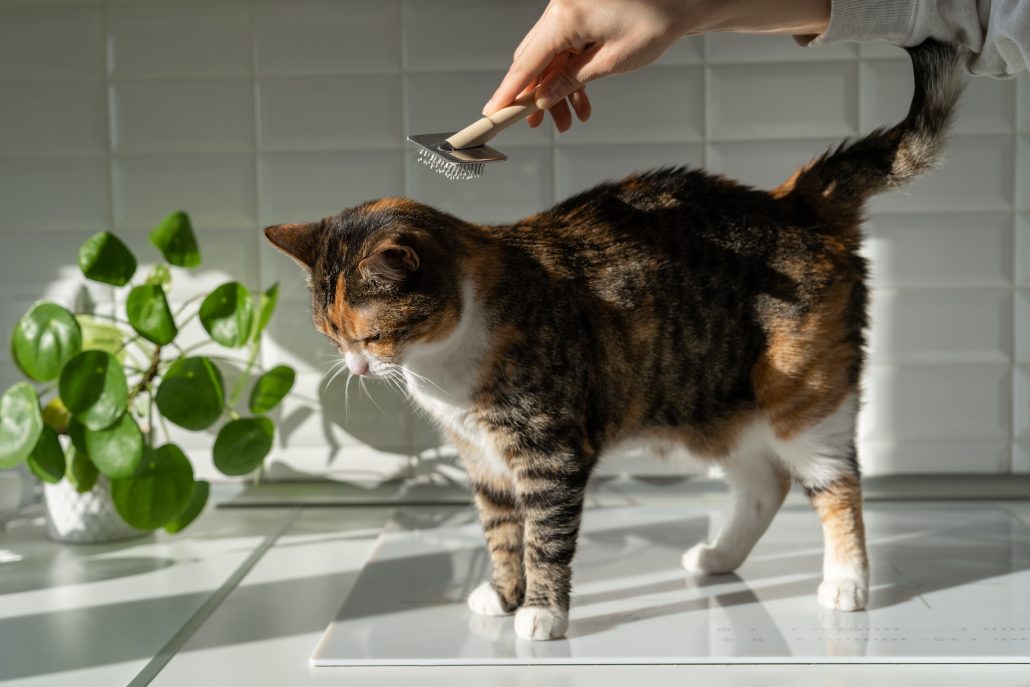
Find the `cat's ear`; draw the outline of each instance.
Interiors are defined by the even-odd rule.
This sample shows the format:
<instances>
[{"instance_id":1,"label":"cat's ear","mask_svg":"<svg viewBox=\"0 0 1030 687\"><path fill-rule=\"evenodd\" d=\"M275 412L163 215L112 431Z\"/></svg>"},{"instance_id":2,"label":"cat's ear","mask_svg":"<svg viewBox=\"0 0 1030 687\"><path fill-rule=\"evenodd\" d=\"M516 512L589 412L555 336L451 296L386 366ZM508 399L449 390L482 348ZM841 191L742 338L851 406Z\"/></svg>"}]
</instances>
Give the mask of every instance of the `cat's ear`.
<instances>
[{"instance_id":1,"label":"cat's ear","mask_svg":"<svg viewBox=\"0 0 1030 687\"><path fill-rule=\"evenodd\" d=\"M279 250L290 257L304 269L311 272L320 251L323 225L321 221L307 224L283 224L267 227L264 231L266 238Z\"/></svg>"},{"instance_id":2,"label":"cat's ear","mask_svg":"<svg viewBox=\"0 0 1030 687\"><path fill-rule=\"evenodd\" d=\"M418 255L414 248L395 237L384 239L375 245L370 254L359 262L358 269L364 279L387 284L395 284L403 282L406 277L419 268L420 262Z\"/></svg>"}]
</instances>

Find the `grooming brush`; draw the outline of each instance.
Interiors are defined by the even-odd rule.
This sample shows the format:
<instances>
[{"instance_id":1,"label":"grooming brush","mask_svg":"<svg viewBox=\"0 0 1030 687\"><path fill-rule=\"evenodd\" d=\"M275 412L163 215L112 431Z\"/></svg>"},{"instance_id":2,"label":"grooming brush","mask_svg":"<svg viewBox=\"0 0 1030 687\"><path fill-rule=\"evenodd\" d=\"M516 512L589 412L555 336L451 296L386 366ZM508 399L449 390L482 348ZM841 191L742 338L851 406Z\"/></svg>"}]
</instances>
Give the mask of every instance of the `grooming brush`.
<instances>
[{"instance_id":1,"label":"grooming brush","mask_svg":"<svg viewBox=\"0 0 1030 687\"><path fill-rule=\"evenodd\" d=\"M537 111L534 91L495 113L483 117L460 131L409 136L408 140L419 146L419 161L451 180L466 180L481 177L485 163L507 160L507 156L499 151L484 144L502 131Z\"/></svg>"}]
</instances>

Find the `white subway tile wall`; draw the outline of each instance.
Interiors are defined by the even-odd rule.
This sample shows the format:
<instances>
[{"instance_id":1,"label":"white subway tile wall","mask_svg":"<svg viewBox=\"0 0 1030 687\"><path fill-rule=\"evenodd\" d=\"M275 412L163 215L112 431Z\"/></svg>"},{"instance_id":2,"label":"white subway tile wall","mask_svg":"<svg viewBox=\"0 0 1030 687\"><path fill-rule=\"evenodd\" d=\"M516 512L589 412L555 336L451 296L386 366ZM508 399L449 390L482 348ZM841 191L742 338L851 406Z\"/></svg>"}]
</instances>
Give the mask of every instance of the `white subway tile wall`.
<instances>
[{"instance_id":1,"label":"white subway tile wall","mask_svg":"<svg viewBox=\"0 0 1030 687\"><path fill-rule=\"evenodd\" d=\"M477 183L448 182L419 165L405 135L455 129L477 114L508 65L512 52L545 4L542 0L229 0L225 2L64 0L0 0L0 237L0 332L5 338L24 309L39 297L117 310L113 289L83 282L73 261L78 246L91 232L112 227L123 234L146 270L156 257L145 237L154 223L176 208L192 213L204 253L205 265L190 276L176 268L173 304L234 277L260 289L281 282L281 302L261 355L264 366L287 363L298 368L297 389L277 413L281 430L271 460L270 478L366 478L452 472L445 443L403 398L379 383L360 384L325 378L335 353L312 327L302 272L264 243L259 229L273 223L314 219L371 198L402 193L481 223L511 221L606 179L665 164L703 166L762 188L780 184L799 165L841 139L899 119L908 107L912 79L903 51L880 43L803 50L788 37L713 35L682 40L651 69L590 84L595 117L561 136L550 127L513 129L498 142L510 162L491 166ZM872 205L864 251L872 262L872 321L860 446L865 473L933 472L1030 473L1030 78L970 81L943 169L905 191L881 196ZM667 473L690 469L640 454L618 457L601 468L606 472ZM202 476L217 477L208 455L212 436L172 430L173 438L189 448ZM7 347L0 345L0 385L16 378ZM229 377L241 353L222 349ZM203 338L195 322L182 334L189 342Z\"/></svg>"}]
</instances>

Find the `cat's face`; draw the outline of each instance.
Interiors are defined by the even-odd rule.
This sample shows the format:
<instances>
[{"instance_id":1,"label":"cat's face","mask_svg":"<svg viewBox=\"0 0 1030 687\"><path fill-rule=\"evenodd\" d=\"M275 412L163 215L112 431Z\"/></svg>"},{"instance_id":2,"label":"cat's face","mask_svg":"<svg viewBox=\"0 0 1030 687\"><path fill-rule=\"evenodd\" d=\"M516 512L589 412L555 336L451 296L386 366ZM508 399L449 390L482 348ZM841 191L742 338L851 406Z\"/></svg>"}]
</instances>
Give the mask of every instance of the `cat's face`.
<instances>
[{"instance_id":1,"label":"cat's face","mask_svg":"<svg viewBox=\"0 0 1030 687\"><path fill-rule=\"evenodd\" d=\"M407 353L419 346L445 339L457 324L461 309L458 268L452 253L434 237L438 223L457 220L408 200L386 199L364 204L314 223L277 225L265 229L265 236L280 250L290 256L308 273L314 327L328 338L343 355L352 374L382 376L394 365L403 365Z\"/></svg>"}]
</instances>

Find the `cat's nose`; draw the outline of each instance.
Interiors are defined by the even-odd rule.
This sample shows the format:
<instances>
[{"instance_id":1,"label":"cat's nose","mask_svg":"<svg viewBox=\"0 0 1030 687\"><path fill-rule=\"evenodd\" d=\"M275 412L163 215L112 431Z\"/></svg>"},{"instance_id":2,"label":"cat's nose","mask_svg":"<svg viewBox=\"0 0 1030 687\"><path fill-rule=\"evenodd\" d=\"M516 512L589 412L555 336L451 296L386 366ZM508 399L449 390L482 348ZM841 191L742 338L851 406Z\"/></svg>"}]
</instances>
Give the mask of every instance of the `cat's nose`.
<instances>
[{"instance_id":1,"label":"cat's nose","mask_svg":"<svg viewBox=\"0 0 1030 687\"><path fill-rule=\"evenodd\" d=\"M369 371L369 364L367 359L362 356L349 352L348 351L345 355L346 364L351 372L356 375L361 376L367 375Z\"/></svg>"}]
</instances>

